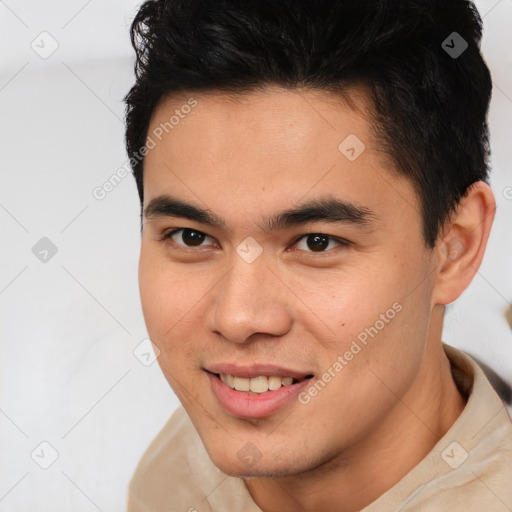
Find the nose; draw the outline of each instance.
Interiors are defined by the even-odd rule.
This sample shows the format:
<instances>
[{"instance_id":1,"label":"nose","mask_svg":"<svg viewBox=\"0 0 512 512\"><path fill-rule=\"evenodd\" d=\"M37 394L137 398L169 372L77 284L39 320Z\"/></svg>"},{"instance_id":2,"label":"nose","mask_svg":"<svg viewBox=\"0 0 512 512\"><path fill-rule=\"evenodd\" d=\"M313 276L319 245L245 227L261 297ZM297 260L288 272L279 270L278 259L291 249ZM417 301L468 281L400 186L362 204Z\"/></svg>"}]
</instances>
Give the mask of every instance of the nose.
<instances>
[{"instance_id":1,"label":"nose","mask_svg":"<svg viewBox=\"0 0 512 512\"><path fill-rule=\"evenodd\" d=\"M235 260L232 268L215 289L216 293L206 317L206 326L212 332L222 335L225 339L237 343L246 343L257 338L257 334L269 336L283 336L292 328L292 316L286 288L267 265L263 257L252 263L248 263L234 254Z\"/></svg>"}]
</instances>

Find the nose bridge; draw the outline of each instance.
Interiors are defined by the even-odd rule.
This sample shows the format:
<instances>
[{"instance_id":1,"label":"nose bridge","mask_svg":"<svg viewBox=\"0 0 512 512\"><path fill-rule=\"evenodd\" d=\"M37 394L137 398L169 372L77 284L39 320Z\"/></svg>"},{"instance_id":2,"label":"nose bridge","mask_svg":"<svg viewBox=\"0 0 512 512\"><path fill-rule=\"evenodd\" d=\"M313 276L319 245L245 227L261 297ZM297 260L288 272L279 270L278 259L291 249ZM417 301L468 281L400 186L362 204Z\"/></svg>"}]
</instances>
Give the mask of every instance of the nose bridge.
<instances>
[{"instance_id":1,"label":"nose bridge","mask_svg":"<svg viewBox=\"0 0 512 512\"><path fill-rule=\"evenodd\" d=\"M275 336L282 335L291 327L291 318L281 289L277 280L263 258L259 258L255 261L249 263L235 254L232 267L220 284L210 312L209 330L218 332L227 339L235 342L244 343L253 333L264 333Z\"/></svg>"}]
</instances>

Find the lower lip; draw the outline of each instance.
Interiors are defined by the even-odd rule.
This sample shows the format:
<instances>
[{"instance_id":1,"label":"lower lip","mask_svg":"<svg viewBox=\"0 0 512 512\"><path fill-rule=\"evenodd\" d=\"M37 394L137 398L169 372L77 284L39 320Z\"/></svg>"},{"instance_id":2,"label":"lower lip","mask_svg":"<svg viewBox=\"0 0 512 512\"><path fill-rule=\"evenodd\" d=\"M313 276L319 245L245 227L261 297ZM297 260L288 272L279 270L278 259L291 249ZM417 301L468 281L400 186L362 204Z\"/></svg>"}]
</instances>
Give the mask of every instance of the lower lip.
<instances>
[{"instance_id":1,"label":"lower lip","mask_svg":"<svg viewBox=\"0 0 512 512\"><path fill-rule=\"evenodd\" d=\"M207 372L207 375L210 380L211 388L221 405L227 413L237 417L255 419L267 417L275 413L293 400L300 393L302 389L311 384L312 379L304 379L303 381L287 386L283 386L277 390L271 390L261 394L250 394L234 390L225 384L214 374Z\"/></svg>"}]
</instances>

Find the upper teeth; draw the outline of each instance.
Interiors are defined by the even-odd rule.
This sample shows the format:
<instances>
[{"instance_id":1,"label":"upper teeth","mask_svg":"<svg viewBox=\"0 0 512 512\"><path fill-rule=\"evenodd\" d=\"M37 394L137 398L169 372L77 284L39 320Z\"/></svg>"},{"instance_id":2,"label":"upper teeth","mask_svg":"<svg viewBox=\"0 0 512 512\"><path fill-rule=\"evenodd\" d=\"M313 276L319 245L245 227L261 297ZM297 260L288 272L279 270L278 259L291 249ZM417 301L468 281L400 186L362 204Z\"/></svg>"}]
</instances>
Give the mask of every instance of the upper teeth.
<instances>
[{"instance_id":1,"label":"upper teeth","mask_svg":"<svg viewBox=\"0 0 512 512\"><path fill-rule=\"evenodd\" d=\"M293 382L293 378L289 377L269 376L271 377L261 376L253 378L243 378L225 374L220 374L221 381L231 388L241 391L257 393L262 393L271 390L276 390L283 386L290 386Z\"/></svg>"}]
</instances>

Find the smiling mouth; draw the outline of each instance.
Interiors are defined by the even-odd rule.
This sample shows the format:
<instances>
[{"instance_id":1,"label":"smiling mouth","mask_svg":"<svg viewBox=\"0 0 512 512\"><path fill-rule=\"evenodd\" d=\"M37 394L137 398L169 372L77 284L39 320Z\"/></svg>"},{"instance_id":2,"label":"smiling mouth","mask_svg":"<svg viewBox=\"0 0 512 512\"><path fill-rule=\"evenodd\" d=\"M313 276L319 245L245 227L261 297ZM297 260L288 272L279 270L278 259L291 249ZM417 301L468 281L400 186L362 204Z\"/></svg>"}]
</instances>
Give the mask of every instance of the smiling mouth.
<instances>
[{"instance_id":1,"label":"smiling mouth","mask_svg":"<svg viewBox=\"0 0 512 512\"><path fill-rule=\"evenodd\" d=\"M282 387L286 387L303 382L305 380L313 378L313 375L307 375L299 379L291 378L293 377L265 376L263 375L251 378L245 378L223 373L215 374L213 374L228 387L237 391L245 393L249 395L260 395L272 391L276 391Z\"/></svg>"}]
</instances>

